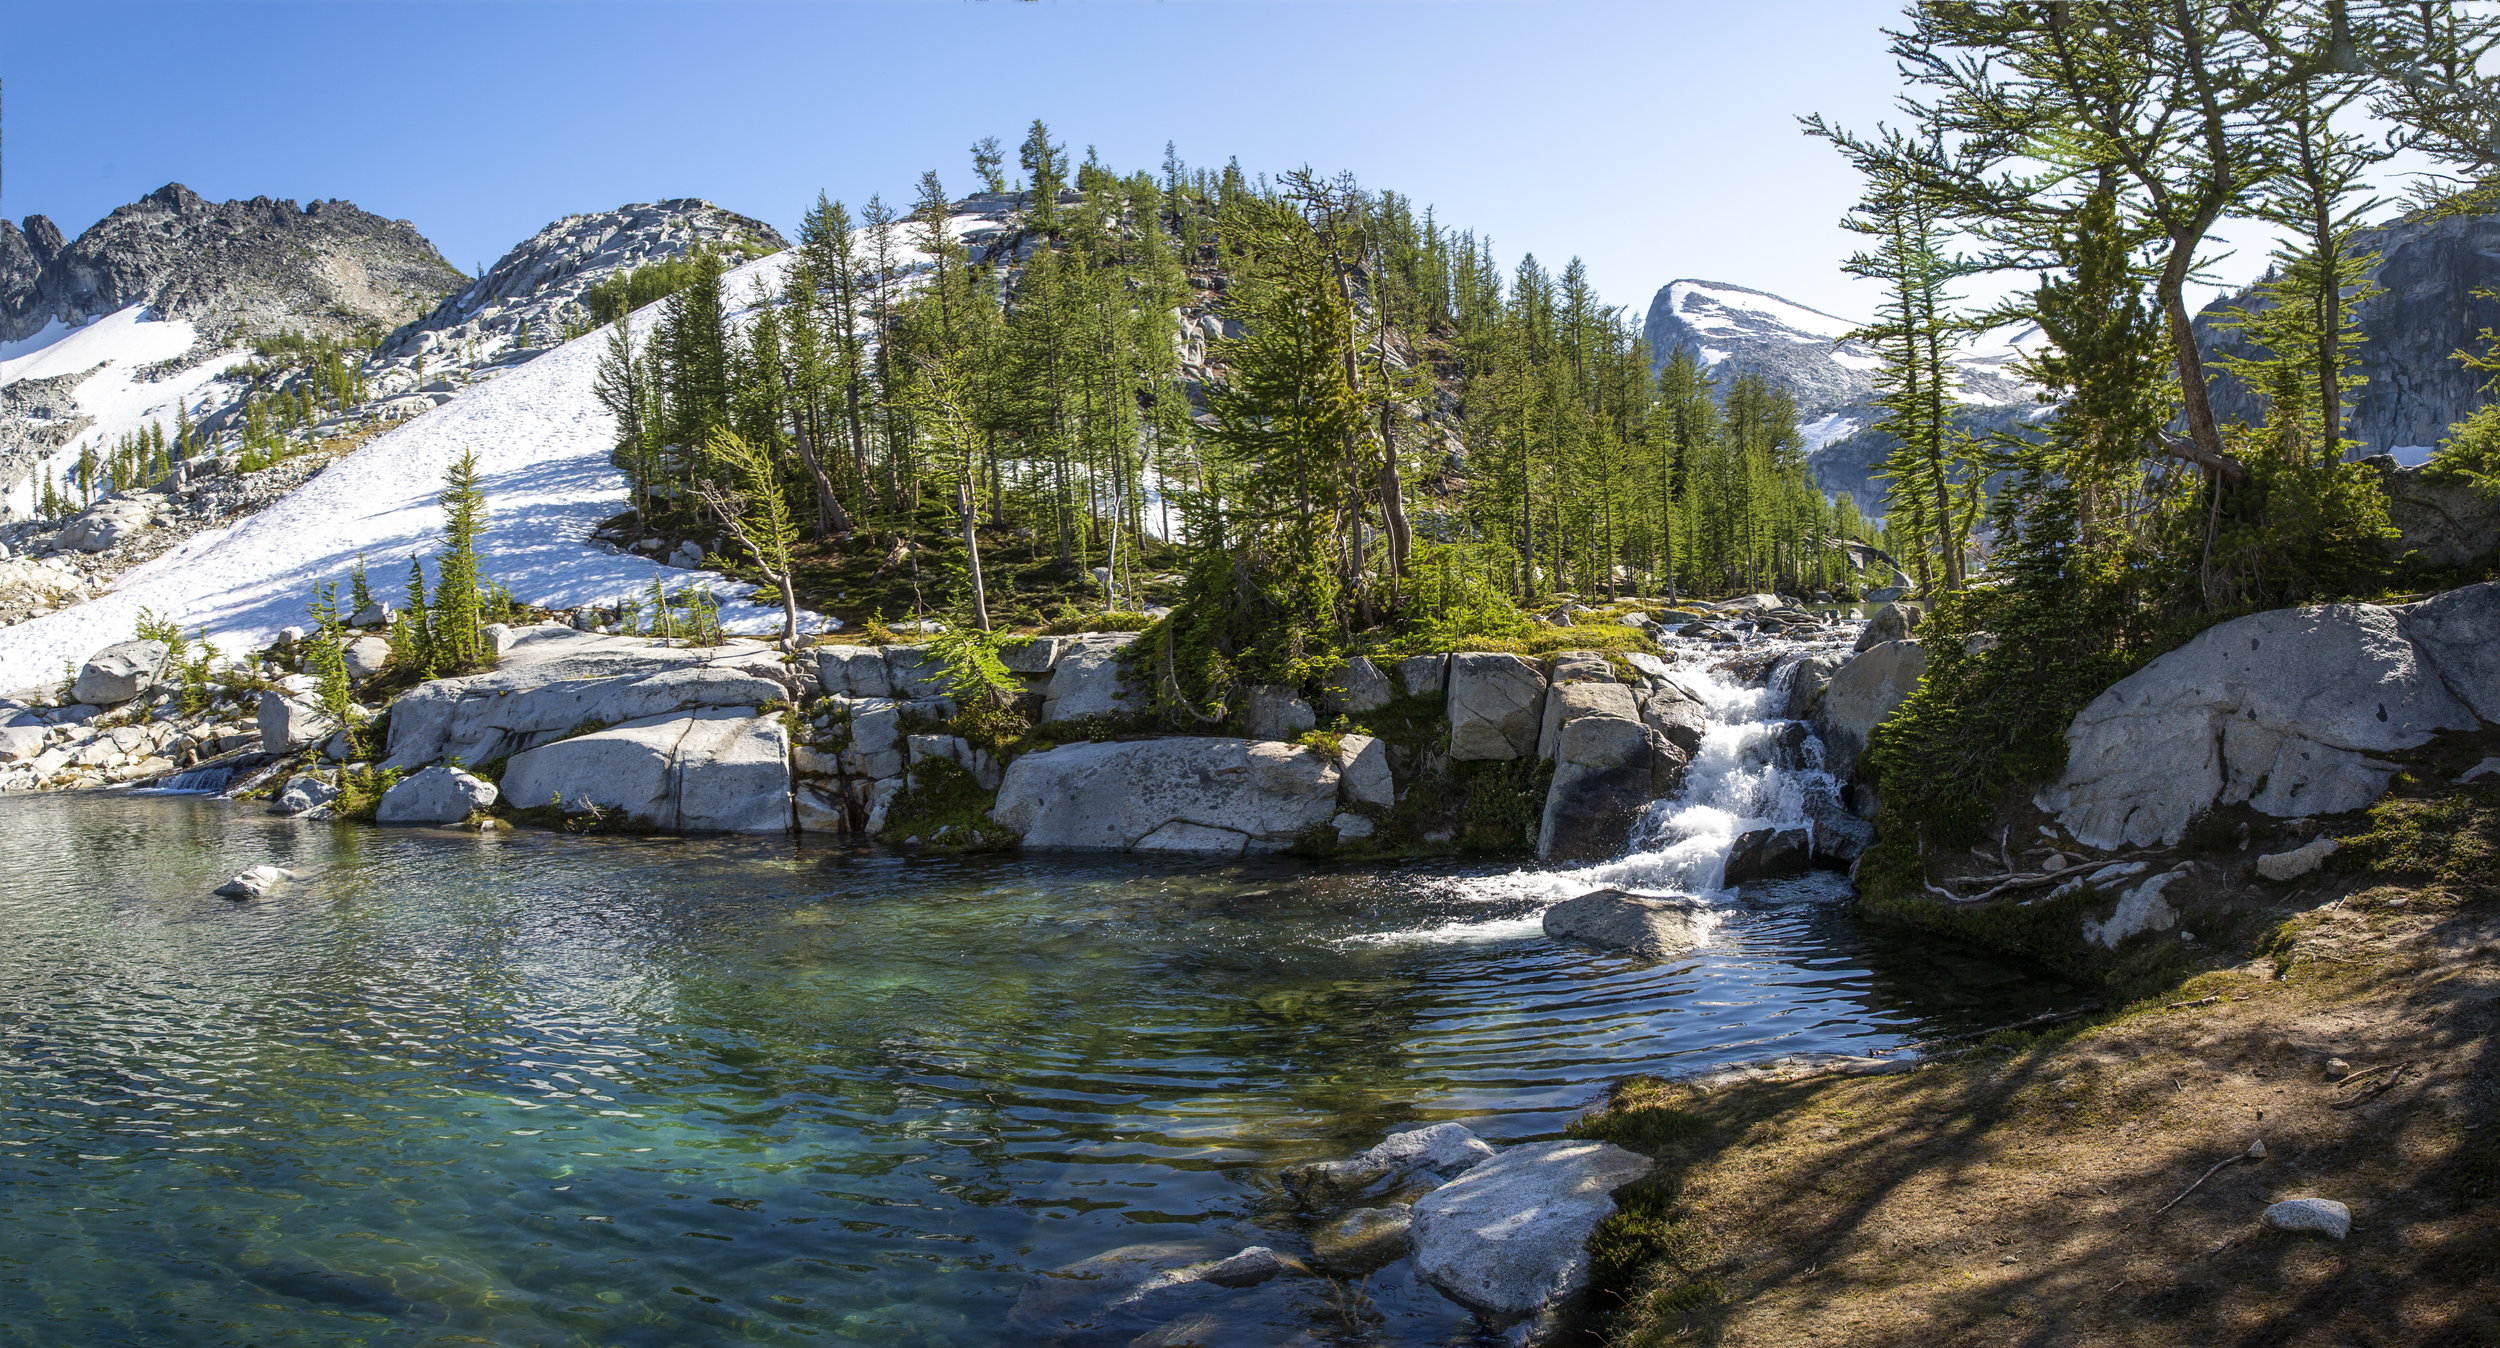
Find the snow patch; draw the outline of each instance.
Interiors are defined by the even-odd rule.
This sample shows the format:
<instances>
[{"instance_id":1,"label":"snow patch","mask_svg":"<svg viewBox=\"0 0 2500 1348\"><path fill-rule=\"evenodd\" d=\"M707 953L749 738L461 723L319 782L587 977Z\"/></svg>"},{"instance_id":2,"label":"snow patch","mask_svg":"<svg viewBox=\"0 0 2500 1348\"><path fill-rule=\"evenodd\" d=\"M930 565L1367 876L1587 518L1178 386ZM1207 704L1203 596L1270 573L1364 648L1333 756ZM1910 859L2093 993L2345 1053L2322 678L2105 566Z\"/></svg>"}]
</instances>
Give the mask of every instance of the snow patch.
<instances>
[{"instance_id":1,"label":"snow patch","mask_svg":"<svg viewBox=\"0 0 2500 1348\"><path fill-rule=\"evenodd\" d=\"M1735 325L1732 318L1710 312L1709 306L1757 317L1812 337L1837 341L1860 325L1763 292L1726 284L1686 279L1670 283L1670 308L1698 331Z\"/></svg>"}]
</instances>

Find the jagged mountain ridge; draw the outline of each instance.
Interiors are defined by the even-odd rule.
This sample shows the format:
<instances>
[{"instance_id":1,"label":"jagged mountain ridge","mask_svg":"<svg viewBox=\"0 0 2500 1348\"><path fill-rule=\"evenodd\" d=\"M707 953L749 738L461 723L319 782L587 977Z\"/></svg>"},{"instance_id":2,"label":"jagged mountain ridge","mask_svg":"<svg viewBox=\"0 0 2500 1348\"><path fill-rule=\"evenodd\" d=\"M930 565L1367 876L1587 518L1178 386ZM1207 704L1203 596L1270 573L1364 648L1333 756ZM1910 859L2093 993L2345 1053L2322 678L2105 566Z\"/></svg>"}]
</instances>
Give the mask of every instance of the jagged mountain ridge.
<instances>
[{"instance_id":1,"label":"jagged mountain ridge","mask_svg":"<svg viewBox=\"0 0 2500 1348\"><path fill-rule=\"evenodd\" d=\"M71 241L46 216L30 216L22 228L0 220L0 341L22 341L57 323L71 327L137 305L147 305L156 318L188 320L214 336L254 335L285 328L340 337L402 322L412 309L464 279L408 221L383 219L338 199L297 203L263 197L212 204L177 182L110 213Z\"/></svg>"},{"instance_id":2,"label":"jagged mountain ridge","mask_svg":"<svg viewBox=\"0 0 2500 1348\"><path fill-rule=\"evenodd\" d=\"M23 231L0 221L0 329L27 330L0 350L0 373L0 518L30 514L34 486L89 444L105 448L121 435L186 414L212 439L239 424L247 383L223 377L247 337L286 329L356 340L441 296L423 316L400 324L363 365L373 396L335 424L416 415L447 399L457 386L509 368L556 346L589 287L617 272L674 258L704 243L731 245L750 254L787 247L772 226L692 197L558 219L513 249L482 278L464 278L406 221L384 221L345 202L317 202L305 209L263 198L212 206L174 183L106 217L72 244L44 217L31 217ZM262 391L290 388L293 378L281 371Z\"/></svg>"},{"instance_id":3,"label":"jagged mountain ridge","mask_svg":"<svg viewBox=\"0 0 2500 1348\"><path fill-rule=\"evenodd\" d=\"M1644 324L1644 335L1659 366L1681 351L1691 352L1709 367L1722 393L1738 374L1755 374L1788 391L1794 400L1816 482L1828 493L1850 492L1864 508L1880 509L1881 484L1872 473L1894 442L1875 427L1882 420L1874 377L1882 362L1878 351L1847 336L1861 325L1763 291L1721 282L1683 278L1658 290ZM2011 425L2037 412L2036 390L2018 376L2016 363L2042 340L2036 328L2027 326L1985 335L1953 356L1966 420L1981 430Z\"/></svg>"}]
</instances>

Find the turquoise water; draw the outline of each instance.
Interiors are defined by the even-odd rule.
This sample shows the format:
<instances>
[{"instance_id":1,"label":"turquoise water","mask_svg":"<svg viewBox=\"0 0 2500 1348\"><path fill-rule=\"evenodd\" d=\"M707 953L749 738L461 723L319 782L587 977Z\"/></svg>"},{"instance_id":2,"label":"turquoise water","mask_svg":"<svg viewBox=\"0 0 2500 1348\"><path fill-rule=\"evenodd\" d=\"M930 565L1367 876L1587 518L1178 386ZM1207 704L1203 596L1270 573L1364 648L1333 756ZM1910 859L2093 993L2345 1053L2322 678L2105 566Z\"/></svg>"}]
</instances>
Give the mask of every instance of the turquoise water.
<instances>
[{"instance_id":1,"label":"turquoise water","mask_svg":"<svg viewBox=\"0 0 2500 1348\"><path fill-rule=\"evenodd\" d=\"M2060 1000L2064 990L1995 964L1868 939L1813 881L1731 913L1710 946L1681 962L1643 966L1521 936L1534 905L1477 899L1465 868L1360 873L1293 866L1022 858L921 859L802 850L782 844L421 833L275 820L213 799L29 797L0 800L0 1341L12 1344L987 1344L1033 1274L1123 1245L1195 1236L1294 1250L1303 1238L1272 1177L1287 1162L1350 1154L1402 1124L1458 1118L1497 1141L1551 1135L1617 1076L1806 1050L1862 1051L2006 1020ZM1323 1284L1269 1297L1217 1341L1274 1344L1309 1326L1331 1343L1472 1343L1473 1319L1393 1267L1350 1294ZM209 897L226 875L265 859L308 875L259 905Z\"/></svg>"}]
</instances>

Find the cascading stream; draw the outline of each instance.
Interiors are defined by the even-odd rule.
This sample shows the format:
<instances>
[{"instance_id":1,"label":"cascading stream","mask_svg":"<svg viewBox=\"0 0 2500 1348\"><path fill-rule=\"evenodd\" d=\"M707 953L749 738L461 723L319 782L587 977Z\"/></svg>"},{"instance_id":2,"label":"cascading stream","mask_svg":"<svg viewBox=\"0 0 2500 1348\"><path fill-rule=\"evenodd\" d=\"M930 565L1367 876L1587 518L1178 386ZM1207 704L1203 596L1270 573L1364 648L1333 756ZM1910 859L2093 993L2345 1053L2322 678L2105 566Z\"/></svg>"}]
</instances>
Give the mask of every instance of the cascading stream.
<instances>
[{"instance_id":1,"label":"cascading stream","mask_svg":"<svg viewBox=\"0 0 2500 1348\"><path fill-rule=\"evenodd\" d=\"M1765 644L1781 651L1768 676L1750 684L1726 668L1732 654L1727 646L1670 637L1661 642L1677 677L1701 699L1707 717L1703 737L1676 793L1651 803L1635 823L1621 855L1600 864L1516 872L1465 883L1472 896L1502 902L1538 897L1554 903L1603 887L1662 897L1727 898L1724 869L1732 847L1743 834L1761 828L1813 828L1841 811L1841 786L1824 768L1824 748L1807 724L1784 718L1801 657L1831 649L1831 642ZM1477 936L1526 935L1538 928L1534 916L1484 924ZM1757 657L1767 646L1749 648Z\"/></svg>"}]
</instances>

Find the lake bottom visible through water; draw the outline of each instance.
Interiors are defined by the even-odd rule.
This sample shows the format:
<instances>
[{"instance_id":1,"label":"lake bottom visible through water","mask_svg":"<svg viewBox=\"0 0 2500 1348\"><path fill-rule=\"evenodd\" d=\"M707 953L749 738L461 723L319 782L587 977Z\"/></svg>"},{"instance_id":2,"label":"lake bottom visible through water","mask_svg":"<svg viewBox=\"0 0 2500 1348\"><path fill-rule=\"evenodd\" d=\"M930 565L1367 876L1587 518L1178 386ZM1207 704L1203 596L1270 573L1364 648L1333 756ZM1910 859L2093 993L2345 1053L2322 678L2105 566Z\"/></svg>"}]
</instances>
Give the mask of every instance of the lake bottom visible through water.
<instances>
[{"instance_id":1,"label":"lake bottom visible through water","mask_svg":"<svg viewBox=\"0 0 2500 1348\"><path fill-rule=\"evenodd\" d=\"M274 819L227 802L179 797L49 797L0 800L13 863L0 879L0 1343L990 1344L1034 1275L1128 1245L1188 1240L1302 1251L1308 1234L1275 1179L1287 1163L1352 1155L1399 1127L1457 1119L1497 1143L1553 1136L1618 1078L1800 1052L1870 1052L2019 1019L2077 996L2040 973L1857 928L1834 876L1750 891L1691 956L1653 965L1554 944L1536 932L1537 886L1499 883L1500 866L1355 867L1040 856L928 858L802 850L787 844L395 831ZM1215 1335L1220 1342L1475 1343L1478 1323L1397 1264L1356 1286L1310 1281ZM305 871L305 879L254 905L209 897L224 877L263 860Z\"/></svg>"}]
</instances>

